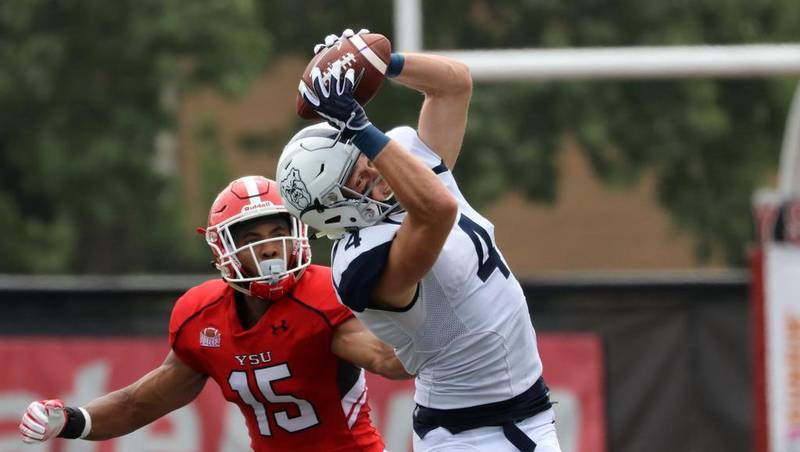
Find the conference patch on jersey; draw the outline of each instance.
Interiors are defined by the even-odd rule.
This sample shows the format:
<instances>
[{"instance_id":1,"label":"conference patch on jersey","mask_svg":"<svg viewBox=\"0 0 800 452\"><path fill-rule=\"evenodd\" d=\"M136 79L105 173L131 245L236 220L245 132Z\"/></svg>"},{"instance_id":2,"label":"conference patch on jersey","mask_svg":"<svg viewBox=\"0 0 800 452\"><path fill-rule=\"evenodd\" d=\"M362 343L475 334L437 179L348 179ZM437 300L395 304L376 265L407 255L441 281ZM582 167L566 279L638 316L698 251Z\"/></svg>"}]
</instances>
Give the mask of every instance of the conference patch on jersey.
<instances>
[{"instance_id":1,"label":"conference patch on jersey","mask_svg":"<svg viewBox=\"0 0 800 452\"><path fill-rule=\"evenodd\" d=\"M221 344L221 334L217 328L211 327L207 327L200 331L200 345L206 347L210 347L219 348Z\"/></svg>"},{"instance_id":2,"label":"conference patch on jersey","mask_svg":"<svg viewBox=\"0 0 800 452\"><path fill-rule=\"evenodd\" d=\"M287 176L281 180L281 190L284 196L284 200L290 203L299 210L305 209L311 202L311 197L307 188L301 178L297 168L293 168Z\"/></svg>"}]
</instances>

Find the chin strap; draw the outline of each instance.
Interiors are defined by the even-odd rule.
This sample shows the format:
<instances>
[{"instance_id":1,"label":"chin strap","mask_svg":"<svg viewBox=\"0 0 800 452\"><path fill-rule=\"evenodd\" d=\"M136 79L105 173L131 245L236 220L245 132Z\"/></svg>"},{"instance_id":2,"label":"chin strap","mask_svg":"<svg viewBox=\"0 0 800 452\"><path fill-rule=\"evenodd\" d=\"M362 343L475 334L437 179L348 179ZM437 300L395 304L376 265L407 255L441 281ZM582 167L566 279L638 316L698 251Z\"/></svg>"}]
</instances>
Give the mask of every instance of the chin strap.
<instances>
[{"instance_id":1,"label":"chin strap","mask_svg":"<svg viewBox=\"0 0 800 452\"><path fill-rule=\"evenodd\" d=\"M294 285L296 281L294 274L292 274L274 284L269 284L255 281L250 283L249 291L250 295L266 301L274 301L282 298L286 296Z\"/></svg>"}]
</instances>

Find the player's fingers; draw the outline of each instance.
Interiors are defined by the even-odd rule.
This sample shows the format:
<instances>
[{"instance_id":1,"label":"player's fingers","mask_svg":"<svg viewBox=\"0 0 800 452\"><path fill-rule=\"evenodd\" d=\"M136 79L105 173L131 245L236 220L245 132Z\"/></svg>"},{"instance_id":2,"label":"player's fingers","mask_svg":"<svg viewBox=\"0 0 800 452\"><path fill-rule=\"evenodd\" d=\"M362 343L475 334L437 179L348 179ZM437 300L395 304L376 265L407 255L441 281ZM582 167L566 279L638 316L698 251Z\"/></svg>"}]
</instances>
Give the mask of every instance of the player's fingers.
<instances>
[{"instance_id":1,"label":"player's fingers","mask_svg":"<svg viewBox=\"0 0 800 452\"><path fill-rule=\"evenodd\" d=\"M319 67L314 67L311 73L311 77L314 90L316 95L320 97L328 98L330 93L329 89L325 80Z\"/></svg>"},{"instance_id":2,"label":"player's fingers","mask_svg":"<svg viewBox=\"0 0 800 452\"><path fill-rule=\"evenodd\" d=\"M346 75L342 77L341 72L337 78L336 89L336 91L338 96L342 96L347 90L347 80Z\"/></svg>"},{"instance_id":3,"label":"player's fingers","mask_svg":"<svg viewBox=\"0 0 800 452\"><path fill-rule=\"evenodd\" d=\"M25 435L26 434L21 434L22 438L22 441L26 444L35 444L40 443L43 441L40 439L32 438Z\"/></svg>"},{"instance_id":4,"label":"player's fingers","mask_svg":"<svg viewBox=\"0 0 800 452\"><path fill-rule=\"evenodd\" d=\"M334 34L330 34L326 36L324 40L325 46L331 46L340 38L336 35Z\"/></svg>"},{"instance_id":5,"label":"player's fingers","mask_svg":"<svg viewBox=\"0 0 800 452\"><path fill-rule=\"evenodd\" d=\"M43 423L46 423L48 417L43 405L39 404L32 404L29 408L27 412L34 418L38 420Z\"/></svg>"},{"instance_id":6,"label":"player's fingers","mask_svg":"<svg viewBox=\"0 0 800 452\"><path fill-rule=\"evenodd\" d=\"M33 418L28 414L26 413L22 420L21 424L26 426L32 430L40 433L44 433L46 429L46 423L40 422Z\"/></svg>"},{"instance_id":7,"label":"player's fingers","mask_svg":"<svg viewBox=\"0 0 800 452\"><path fill-rule=\"evenodd\" d=\"M351 68L346 72L344 78L343 76L343 81L341 89L340 96L345 93L352 96L354 85L354 77L355 71Z\"/></svg>"},{"instance_id":8,"label":"player's fingers","mask_svg":"<svg viewBox=\"0 0 800 452\"><path fill-rule=\"evenodd\" d=\"M44 434L32 430L25 425L20 423L19 428L20 432L23 436L35 441L41 440L44 438Z\"/></svg>"},{"instance_id":9,"label":"player's fingers","mask_svg":"<svg viewBox=\"0 0 800 452\"><path fill-rule=\"evenodd\" d=\"M331 74L335 77L340 77L342 70L342 62L339 60L335 60L331 65Z\"/></svg>"},{"instance_id":10,"label":"player's fingers","mask_svg":"<svg viewBox=\"0 0 800 452\"><path fill-rule=\"evenodd\" d=\"M298 87L298 90L305 100L309 102L314 106L319 106L320 102L319 99L313 91L307 86L305 82L301 80Z\"/></svg>"},{"instance_id":11,"label":"player's fingers","mask_svg":"<svg viewBox=\"0 0 800 452\"><path fill-rule=\"evenodd\" d=\"M331 69L330 73L332 78L333 79L331 83L338 94L341 94L342 76L342 66L341 61L337 60L331 65Z\"/></svg>"},{"instance_id":12,"label":"player's fingers","mask_svg":"<svg viewBox=\"0 0 800 452\"><path fill-rule=\"evenodd\" d=\"M44 410L47 416L51 417L60 415L63 410L63 403L59 401L49 401L44 404Z\"/></svg>"},{"instance_id":13,"label":"player's fingers","mask_svg":"<svg viewBox=\"0 0 800 452\"><path fill-rule=\"evenodd\" d=\"M313 80L313 89L314 93L319 100L320 104L323 98L327 99L329 97L329 93L319 77L314 79Z\"/></svg>"},{"instance_id":14,"label":"player's fingers","mask_svg":"<svg viewBox=\"0 0 800 452\"><path fill-rule=\"evenodd\" d=\"M41 402L33 402L28 405L28 411L30 411L34 409L38 409L43 410L44 408L44 404Z\"/></svg>"},{"instance_id":15,"label":"player's fingers","mask_svg":"<svg viewBox=\"0 0 800 452\"><path fill-rule=\"evenodd\" d=\"M46 408L50 408L63 409L64 407L63 401L59 400L48 400L44 402L44 407Z\"/></svg>"}]
</instances>

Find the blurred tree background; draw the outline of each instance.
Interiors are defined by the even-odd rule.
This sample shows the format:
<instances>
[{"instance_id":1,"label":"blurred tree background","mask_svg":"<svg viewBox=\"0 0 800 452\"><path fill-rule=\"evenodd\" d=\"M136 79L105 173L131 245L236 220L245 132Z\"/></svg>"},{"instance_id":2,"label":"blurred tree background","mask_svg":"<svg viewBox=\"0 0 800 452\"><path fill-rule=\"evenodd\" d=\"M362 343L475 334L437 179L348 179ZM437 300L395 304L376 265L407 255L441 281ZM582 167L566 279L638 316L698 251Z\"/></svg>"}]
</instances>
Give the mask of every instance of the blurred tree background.
<instances>
[{"instance_id":1,"label":"blurred tree background","mask_svg":"<svg viewBox=\"0 0 800 452\"><path fill-rule=\"evenodd\" d=\"M0 2L0 227L5 233L0 245L0 272L111 272L176 270L194 264L197 249L182 226L179 184L157 172L155 146L157 134L175 126L166 88L188 89L194 84L209 83L232 95L244 93L249 81L263 69L271 48L271 37L259 23L258 4L247 0L224 2L214 0L12 0Z\"/></svg>"},{"instance_id":2,"label":"blurred tree background","mask_svg":"<svg viewBox=\"0 0 800 452\"><path fill-rule=\"evenodd\" d=\"M392 1L120 0L5 0L0 5L0 226L5 234L0 243L0 272L66 272L207 271L207 249L188 230L179 182L159 168L159 146L175 126L175 100L198 86L212 86L232 96L245 94L249 82L282 52L309 56L311 48L326 34L360 26L392 36ZM646 169L657 176L659 201L669 210L676 225L698 238L698 260L722 254L731 265L743 265L745 245L751 237L750 194L775 171L786 115L796 79L720 80L476 84L464 152L455 171L469 199L483 206L511 189L538 201L553 202L558 198L556 154L566 138L578 141L597 174L611 186L623 188L636 182ZM551 0L423 0L426 49L468 48L723 44L796 41L800 22L800 3L793 0L707 0L696 2L641 0L556 2ZM414 122L421 98L388 83L369 108L370 118L381 127ZM204 167L219 167L219 173L205 175L215 188L202 190L210 198L226 175L224 163L209 152Z\"/></svg>"}]
</instances>

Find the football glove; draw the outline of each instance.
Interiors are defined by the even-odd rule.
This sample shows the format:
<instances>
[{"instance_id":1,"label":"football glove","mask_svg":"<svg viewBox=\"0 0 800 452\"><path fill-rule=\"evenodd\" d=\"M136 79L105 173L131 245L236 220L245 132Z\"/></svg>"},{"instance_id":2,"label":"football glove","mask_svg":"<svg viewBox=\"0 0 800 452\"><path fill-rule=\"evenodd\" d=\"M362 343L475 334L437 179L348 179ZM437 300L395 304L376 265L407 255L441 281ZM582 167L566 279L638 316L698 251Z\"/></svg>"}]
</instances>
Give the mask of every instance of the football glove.
<instances>
[{"instance_id":1,"label":"football glove","mask_svg":"<svg viewBox=\"0 0 800 452\"><path fill-rule=\"evenodd\" d=\"M318 66L310 72L315 96L304 91L304 96L318 114L324 118L333 126L341 131L343 139L348 139L371 125L362 106L353 98L353 91L355 80L355 71L351 68L344 72L340 61L335 61L331 67L329 78L324 76Z\"/></svg>"},{"instance_id":2,"label":"football glove","mask_svg":"<svg viewBox=\"0 0 800 452\"><path fill-rule=\"evenodd\" d=\"M63 400L44 400L31 403L28 407L19 425L19 429L25 443L29 444L45 442L61 433L66 423L66 413Z\"/></svg>"}]
</instances>

